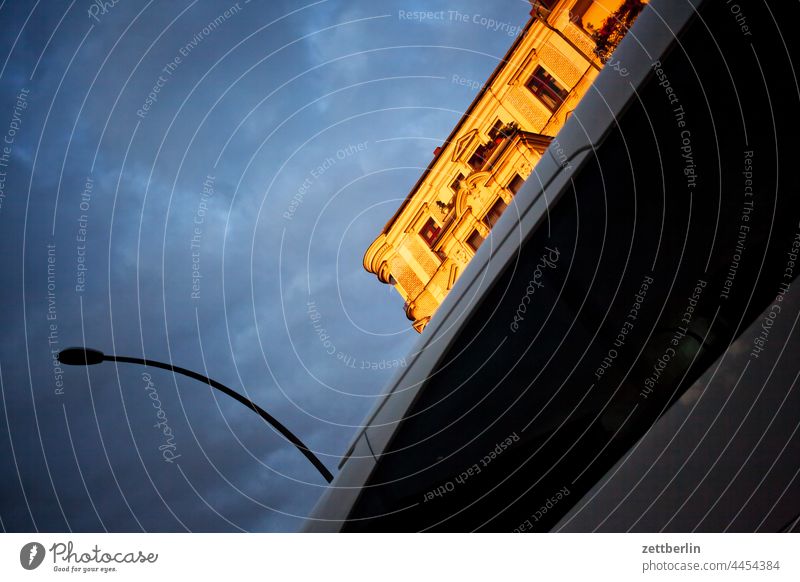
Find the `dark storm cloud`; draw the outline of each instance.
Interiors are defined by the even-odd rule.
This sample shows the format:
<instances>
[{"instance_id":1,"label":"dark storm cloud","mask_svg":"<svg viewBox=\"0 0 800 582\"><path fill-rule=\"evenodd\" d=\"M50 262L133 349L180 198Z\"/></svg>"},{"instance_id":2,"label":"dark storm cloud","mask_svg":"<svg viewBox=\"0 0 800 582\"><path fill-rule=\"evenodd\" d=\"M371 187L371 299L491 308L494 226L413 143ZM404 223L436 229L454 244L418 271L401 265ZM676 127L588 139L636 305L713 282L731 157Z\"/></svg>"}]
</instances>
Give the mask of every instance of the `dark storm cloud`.
<instances>
[{"instance_id":1,"label":"dark storm cloud","mask_svg":"<svg viewBox=\"0 0 800 582\"><path fill-rule=\"evenodd\" d=\"M111 352L167 361L205 373L250 396L296 432L332 469L394 370L362 369L363 364L401 359L418 339L403 315L401 297L363 271L360 258L475 94L450 80L453 74L484 80L513 40L508 35L461 23L416 23L398 18L398 11L423 7L413 2L209 2L119 2L102 14L88 15L90 1L68 3L3 2L0 58L8 57L0 83L0 133L6 134L21 89L30 93L13 146L0 215L4 278L0 362L2 378L0 517L5 530L294 530L325 488L312 466L255 415L194 381L150 370L180 458L171 464L162 459L163 434L139 367L53 368L52 350L84 343ZM496 3L460 2L455 8L522 25L527 17L527 2L511 0ZM353 357L354 367L327 353L309 315L312 300L337 351ZM288 220L284 215L306 179L312 182ZM192 270L199 270L200 299L192 299ZM427 2L426 9L452 9L446 2ZM203 198L203 184L212 176L213 194ZM201 218L195 263L191 243ZM171 73L163 68L181 58ZM56 261L48 274L48 255Z\"/></svg>"}]
</instances>

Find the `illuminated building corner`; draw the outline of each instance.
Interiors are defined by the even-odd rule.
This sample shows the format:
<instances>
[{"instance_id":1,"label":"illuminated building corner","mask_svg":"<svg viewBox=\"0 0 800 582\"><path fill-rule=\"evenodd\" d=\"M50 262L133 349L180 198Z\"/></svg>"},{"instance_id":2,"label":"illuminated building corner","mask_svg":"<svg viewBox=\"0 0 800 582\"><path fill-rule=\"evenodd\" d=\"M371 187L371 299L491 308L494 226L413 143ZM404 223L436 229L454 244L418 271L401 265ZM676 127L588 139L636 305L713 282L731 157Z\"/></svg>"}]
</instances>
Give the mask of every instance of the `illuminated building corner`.
<instances>
[{"instance_id":1,"label":"illuminated building corner","mask_svg":"<svg viewBox=\"0 0 800 582\"><path fill-rule=\"evenodd\" d=\"M601 70L614 47L604 46L598 51L597 31L613 28L608 24L637 2L630 0L532 0L531 17L506 54L442 145L434 150L434 157L401 205L365 253L363 266L382 282L393 285L405 301L405 313L418 333L422 331L523 184L553 139ZM630 26L632 19L625 17L624 31ZM613 42L620 42L617 26Z\"/></svg>"}]
</instances>

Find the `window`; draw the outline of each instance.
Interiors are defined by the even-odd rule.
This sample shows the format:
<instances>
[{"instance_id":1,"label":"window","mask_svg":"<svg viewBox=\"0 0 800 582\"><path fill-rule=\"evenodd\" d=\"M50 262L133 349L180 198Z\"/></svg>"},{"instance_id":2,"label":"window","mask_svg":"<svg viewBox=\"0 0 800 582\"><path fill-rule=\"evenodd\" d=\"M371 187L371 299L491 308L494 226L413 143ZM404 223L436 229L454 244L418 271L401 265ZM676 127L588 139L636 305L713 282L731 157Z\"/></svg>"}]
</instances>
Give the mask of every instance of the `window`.
<instances>
[{"instance_id":1,"label":"window","mask_svg":"<svg viewBox=\"0 0 800 582\"><path fill-rule=\"evenodd\" d=\"M499 198L493 205L487 213L484 218L485 223L489 228L493 228L496 223L500 217L507 207L507 205L503 199Z\"/></svg>"},{"instance_id":2,"label":"window","mask_svg":"<svg viewBox=\"0 0 800 582\"><path fill-rule=\"evenodd\" d=\"M513 131L512 128L505 124L502 120L498 119L489 131L488 134L491 139L496 142L510 136Z\"/></svg>"},{"instance_id":3,"label":"window","mask_svg":"<svg viewBox=\"0 0 800 582\"><path fill-rule=\"evenodd\" d=\"M583 26L582 20L588 9L592 6L593 2L592 0L578 0L570 10L570 20L575 23Z\"/></svg>"},{"instance_id":4,"label":"window","mask_svg":"<svg viewBox=\"0 0 800 582\"><path fill-rule=\"evenodd\" d=\"M539 66L534 72L530 80L528 81L527 86L545 105L551 111L555 111L562 104L569 92L569 91L561 86L549 73Z\"/></svg>"},{"instance_id":5,"label":"window","mask_svg":"<svg viewBox=\"0 0 800 582\"><path fill-rule=\"evenodd\" d=\"M498 119L488 132L490 139L487 143L478 146L471 158L467 162L473 171L480 171L486 169L491 169L491 167L487 168L486 166L498 146L505 140L513 134L514 126L505 124L502 120Z\"/></svg>"},{"instance_id":6,"label":"window","mask_svg":"<svg viewBox=\"0 0 800 582\"><path fill-rule=\"evenodd\" d=\"M506 188L514 195L516 195L523 185L526 180L517 174L515 174L514 178L510 182Z\"/></svg>"},{"instance_id":7,"label":"window","mask_svg":"<svg viewBox=\"0 0 800 582\"><path fill-rule=\"evenodd\" d=\"M419 234L425 240L429 247L432 247L439 235L441 228L436 222L433 218L429 218L422 229Z\"/></svg>"},{"instance_id":8,"label":"window","mask_svg":"<svg viewBox=\"0 0 800 582\"><path fill-rule=\"evenodd\" d=\"M483 236L476 230L474 230L467 240L467 244L475 251L479 250L478 249L485 240Z\"/></svg>"},{"instance_id":9,"label":"window","mask_svg":"<svg viewBox=\"0 0 800 582\"><path fill-rule=\"evenodd\" d=\"M468 164L473 171L479 171L483 169L483 167L488 159L491 149L485 145L480 145L470 159L469 158Z\"/></svg>"},{"instance_id":10,"label":"window","mask_svg":"<svg viewBox=\"0 0 800 582\"><path fill-rule=\"evenodd\" d=\"M452 183L451 182L450 189L454 192L458 192L460 185L462 181L466 177L461 173L459 173Z\"/></svg>"}]
</instances>

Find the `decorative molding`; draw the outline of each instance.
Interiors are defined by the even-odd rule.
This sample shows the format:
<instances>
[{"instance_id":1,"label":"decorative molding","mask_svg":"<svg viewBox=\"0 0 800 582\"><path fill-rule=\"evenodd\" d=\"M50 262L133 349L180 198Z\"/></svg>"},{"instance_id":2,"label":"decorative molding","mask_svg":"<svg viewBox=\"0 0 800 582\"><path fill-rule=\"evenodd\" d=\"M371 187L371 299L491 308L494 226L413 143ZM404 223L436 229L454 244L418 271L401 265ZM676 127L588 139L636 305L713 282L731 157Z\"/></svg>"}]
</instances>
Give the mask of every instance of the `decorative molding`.
<instances>
[{"instance_id":1,"label":"decorative molding","mask_svg":"<svg viewBox=\"0 0 800 582\"><path fill-rule=\"evenodd\" d=\"M463 245L460 241L453 249L452 253L455 259L464 264L468 262L469 256L463 247Z\"/></svg>"},{"instance_id":2,"label":"decorative molding","mask_svg":"<svg viewBox=\"0 0 800 582\"><path fill-rule=\"evenodd\" d=\"M458 276L459 269L457 263L451 263L450 268L447 287L448 290L452 289Z\"/></svg>"},{"instance_id":3,"label":"decorative molding","mask_svg":"<svg viewBox=\"0 0 800 582\"><path fill-rule=\"evenodd\" d=\"M478 129L473 129L457 140L456 141L451 161L456 162L462 159L471 148L474 141L476 141L478 133Z\"/></svg>"},{"instance_id":4,"label":"decorative molding","mask_svg":"<svg viewBox=\"0 0 800 582\"><path fill-rule=\"evenodd\" d=\"M363 258L363 265L366 270L376 275L381 282L389 283L391 274L388 267L389 254L393 251L393 247L387 242L387 238L385 234L380 234L367 250Z\"/></svg>"},{"instance_id":5,"label":"decorative molding","mask_svg":"<svg viewBox=\"0 0 800 582\"><path fill-rule=\"evenodd\" d=\"M576 85L582 75L582 71L568 58L551 43L547 42L542 47L540 53L540 62L560 81L570 90Z\"/></svg>"},{"instance_id":6,"label":"decorative molding","mask_svg":"<svg viewBox=\"0 0 800 582\"><path fill-rule=\"evenodd\" d=\"M404 232L408 234L412 232L418 231L422 225L422 221L429 212L429 208L427 203L423 203L418 211L414 216L414 217L409 223Z\"/></svg>"},{"instance_id":7,"label":"decorative molding","mask_svg":"<svg viewBox=\"0 0 800 582\"><path fill-rule=\"evenodd\" d=\"M430 315L419 320L414 321L413 326L418 333L422 333L425 327L429 322L431 318Z\"/></svg>"},{"instance_id":8,"label":"decorative molding","mask_svg":"<svg viewBox=\"0 0 800 582\"><path fill-rule=\"evenodd\" d=\"M474 200L480 198L481 189L487 187L489 181L492 177L493 173L489 171L483 171L479 172L474 172L467 177L462 183L463 184L456 196L455 213L457 219L462 217L472 208Z\"/></svg>"},{"instance_id":9,"label":"decorative molding","mask_svg":"<svg viewBox=\"0 0 800 582\"><path fill-rule=\"evenodd\" d=\"M513 88L509 93L509 104L513 106L521 115L527 126L525 129L533 131L540 131L546 124L550 116L543 104L539 105L534 105L534 96L525 86L519 85Z\"/></svg>"},{"instance_id":10,"label":"decorative molding","mask_svg":"<svg viewBox=\"0 0 800 582\"><path fill-rule=\"evenodd\" d=\"M519 85L524 84L523 76L527 76L528 72L532 69L531 64L537 57L537 50L533 47L521 64L517 67L510 79L508 85Z\"/></svg>"},{"instance_id":11,"label":"decorative molding","mask_svg":"<svg viewBox=\"0 0 800 582\"><path fill-rule=\"evenodd\" d=\"M595 43L591 38L582 28L574 23L571 22L565 26L563 32L566 38L570 40L574 44L585 54L593 58L596 45Z\"/></svg>"}]
</instances>

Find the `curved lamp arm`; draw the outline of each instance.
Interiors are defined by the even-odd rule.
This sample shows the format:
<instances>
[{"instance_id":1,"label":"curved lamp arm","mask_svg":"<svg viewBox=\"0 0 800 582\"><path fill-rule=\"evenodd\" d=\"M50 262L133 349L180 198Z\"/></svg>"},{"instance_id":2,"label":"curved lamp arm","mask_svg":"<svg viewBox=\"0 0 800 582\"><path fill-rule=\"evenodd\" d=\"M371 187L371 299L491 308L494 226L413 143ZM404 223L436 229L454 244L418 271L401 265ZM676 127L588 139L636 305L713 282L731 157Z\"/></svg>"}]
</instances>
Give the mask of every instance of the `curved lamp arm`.
<instances>
[{"instance_id":1,"label":"curved lamp arm","mask_svg":"<svg viewBox=\"0 0 800 582\"><path fill-rule=\"evenodd\" d=\"M59 362L66 365L92 365L107 361L136 364L159 368L181 374L209 385L236 400L255 412L295 446L315 467L322 475L329 484L334 477L314 453L306 447L302 441L281 423L257 404L219 382L208 377L187 369L158 361L124 356L107 355L100 351L88 348L72 347L61 351L58 355Z\"/></svg>"}]
</instances>

